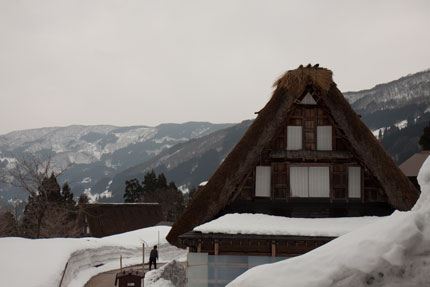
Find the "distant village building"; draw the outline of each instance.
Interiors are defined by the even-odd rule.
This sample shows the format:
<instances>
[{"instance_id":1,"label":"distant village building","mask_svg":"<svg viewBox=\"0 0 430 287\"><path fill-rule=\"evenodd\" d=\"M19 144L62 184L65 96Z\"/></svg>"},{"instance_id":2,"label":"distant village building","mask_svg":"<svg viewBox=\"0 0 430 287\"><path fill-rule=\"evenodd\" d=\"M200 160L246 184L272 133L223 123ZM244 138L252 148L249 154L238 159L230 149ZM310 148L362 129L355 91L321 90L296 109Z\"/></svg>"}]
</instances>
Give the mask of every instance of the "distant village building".
<instances>
[{"instance_id":1,"label":"distant village building","mask_svg":"<svg viewBox=\"0 0 430 287\"><path fill-rule=\"evenodd\" d=\"M195 196L184 212L174 224L166 239L174 245L190 248L188 263L191 267L195 263L196 269L189 268L191 277L206 274L210 284L224 284L251 266L305 253L335 238L335 233L324 232L330 228L331 223L318 227L318 233L312 229L312 220L299 222L306 225L308 232L300 233L292 229L288 232L288 223L283 223L284 231L274 232L270 228L263 232L238 225L238 230L217 231L217 222L224 215L252 213L256 214L273 215L292 220L292 225L296 225L299 219L377 216L389 215L396 209L409 210L418 198L418 191L398 167L354 111L333 82L331 70L311 66L301 67L286 73L274 84L275 90L271 99L261 111L249 129L206 184ZM212 224L212 232L204 232L205 223ZM189 280L190 286L208 286L199 284ZM219 268L220 261L226 264L223 270ZM211 256L226 256L222 258L211 260ZM258 225L256 221L251 221L250 225ZM253 255L259 255L262 259L256 259Z\"/></svg>"},{"instance_id":2,"label":"distant village building","mask_svg":"<svg viewBox=\"0 0 430 287\"><path fill-rule=\"evenodd\" d=\"M424 162L430 155L430 151L422 151L420 152L415 154L408 159L399 166L399 167L402 171L413 183L419 190L420 188L417 179L418 174L420 169Z\"/></svg>"},{"instance_id":3,"label":"distant village building","mask_svg":"<svg viewBox=\"0 0 430 287\"><path fill-rule=\"evenodd\" d=\"M84 207L83 219L84 223L84 235L96 237L102 237L121 233L156 225L163 220L161 205L157 203L95 203L93 204L86 204Z\"/></svg>"}]
</instances>

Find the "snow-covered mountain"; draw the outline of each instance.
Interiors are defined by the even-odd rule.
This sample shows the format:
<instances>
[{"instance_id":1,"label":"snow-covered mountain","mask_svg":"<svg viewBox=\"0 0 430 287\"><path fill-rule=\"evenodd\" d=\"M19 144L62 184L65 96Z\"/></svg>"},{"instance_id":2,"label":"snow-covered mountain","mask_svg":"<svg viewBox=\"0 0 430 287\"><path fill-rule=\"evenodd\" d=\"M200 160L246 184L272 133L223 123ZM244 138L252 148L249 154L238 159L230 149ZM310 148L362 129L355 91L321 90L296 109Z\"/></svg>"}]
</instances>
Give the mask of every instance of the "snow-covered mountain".
<instances>
[{"instance_id":1,"label":"snow-covered mountain","mask_svg":"<svg viewBox=\"0 0 430 287\"><path fill-rule=\"evenodd\" d=\"M71 165L60 178L60 183L67 181L71 186L75 194L79 194L85 190L91 195L90 188L102 178L110 177L130 167L141 163L167 149L179 143L198 138L228 127L233 124L214 124L203 122L191 122L182 124L164 124L154 127L142 126L126 127L104 126L83 126L53 127L13 132L0 136L0 169L13 167L15 160L26 153L52 155L54 166L59 169ZM0 186L0 199L8 199L16 196L15 191L6 186ZM110 196L106 192L104 196Z\"/></svg>"},{"instance_id":2,"label":"snow-covered mountain","mask_svg":"<svg viewBox=\"0 0 430 287\"><path fill-rule=\"evenodd\" d=\"M430 112L430 70L420 72L406 76L394 81L387 83L378 85L371 89L354 92L348 92L344 93L345 98L349 101L355 111L362 116L363 121L373 130L384 128L391 126L398 126L400 129L406 127L408 122L415 121L425 113Z\"/></svg>"},{"instance_id":3,"label":"snow-covered mountain","mask_svg":"<svg viewBox=\"0 0 430 287\"><path fill-rule=\"evenodd\" d=\"M121 202L126 180L134 178L143 179L143 174L152 168L157 172L164 172L169 181L175 181L178 186L188 187L195 186L209 178L228 153L242 136L252 121L245 121L237 125L227 124L218 125L207 123L164 124L156 127L73 126L62 128L47 128L15 132L0 136L0 168L11 168L16 157L26 152L39 153L53 153L56 166L61 167L74 163L59 179L61 184L67 180L76 196L85 191L95 199L101 199ZM430 122L430 69L387 83L378 85L371 89L355 92L343 93L366 125L371 129L398 164L402 162L420 149L418 142L424 127ZM5 186L0 186L0 203L15 197L17 191Z\"/></svg>"},{"instance_id":4,"label":"snow-covered mountain","mask_svg":"<svg viewBox=\"0 0 430 287\"><path fill-rule=\"evenodd\" d=\"M93 187L94 193L101 193L105 191L112 193L112 198L107 200L119 202L123 200L122 196L125 188L125 181L131 179L136 178L141 182L145 173L153 168L156 173L163 172L169 181L173 181L184 190L192 186L197 187L200 183L209 179L222 161L240 139L252 123L251 119L238 124L215 132L211 134L176 145L166 150L142 163L129 168L117 174L112 178L104 178Z\"/></svg>"},{"instance_id":5,"label":"snow-covered mountain","mask_svg":"<svg viewBox=\"0 0 430 287\"><path fill-rule=\"evenodd\" d=\"M420 72L409 75L388 83L378 85L371 89L354 92L343 93L356 112L361 115L363 122L368 126L397 163L401 163L414 153L420 150L418 142L424 128L430 122L430 70Z\"/></svg>"}]
</instances>

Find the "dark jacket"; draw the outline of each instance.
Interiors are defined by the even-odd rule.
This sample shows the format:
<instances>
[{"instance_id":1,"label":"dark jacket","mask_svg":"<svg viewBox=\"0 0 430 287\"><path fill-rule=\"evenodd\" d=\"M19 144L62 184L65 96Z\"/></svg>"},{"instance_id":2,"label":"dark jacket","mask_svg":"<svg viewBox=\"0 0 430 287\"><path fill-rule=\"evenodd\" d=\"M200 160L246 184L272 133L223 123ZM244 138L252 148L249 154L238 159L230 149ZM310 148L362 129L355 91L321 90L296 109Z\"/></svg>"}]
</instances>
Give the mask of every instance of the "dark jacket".
<instances>
[{"instance_id":1,"label":"dark jacket","mask_svg":"<svg viewBox=\"0 0 430 287\"><path fill-rule=\"evenodd\" d=\"M158 251L156 249L152 249L150 253L150 258L154 259L157 258L158 260Z\"/></svg>"}]
</instances>

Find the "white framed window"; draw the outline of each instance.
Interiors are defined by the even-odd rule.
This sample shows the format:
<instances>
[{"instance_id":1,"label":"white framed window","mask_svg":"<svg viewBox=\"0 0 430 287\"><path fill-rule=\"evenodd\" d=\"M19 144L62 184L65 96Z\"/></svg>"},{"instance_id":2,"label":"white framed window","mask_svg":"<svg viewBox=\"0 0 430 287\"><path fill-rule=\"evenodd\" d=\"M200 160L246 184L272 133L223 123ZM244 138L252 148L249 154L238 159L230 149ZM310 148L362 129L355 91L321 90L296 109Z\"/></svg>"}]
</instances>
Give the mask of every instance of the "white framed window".
<instances>
[{"instance_id":1,"label":"white framed window","mask_svg":"<svg viewBox=\"0 0 430 287\"><path fill-rule=\"evenodd\" d=\"M302 126L287 126L287 150L301 150L302 148Z\"/></svg>"},{"instance_id":2,"label":"white framed window","mask_svg":"<svg viewBox=\"0 0 430 287\"><path fill-rule=\"evenodd\" d=\"M361 196L361 168L359 167L348 167L348 197L351 198L360 198Z\"/></svg>"},{"instance_id":3,"label":"white framed window","mask_svg":"<svg viewBox=\"0 0 430 287\"><path fill-rule=\"evenodd\" d=\"M258 197L270 197L271 185L271 167L269 166L257 166L256 169L255 196Z\"/></svg>"},{"instance_id":4,"label":"white framed window","mask_svg":"<svg viewBox=\"0 0 430 287\"><path fill-rule=\"evenodd\" d=\"M309 197L328 197L330 196L329 173L329 167L309 167Z\"/></svg>"},{"instance_id":5,"label":"white framed window","mask_svg":"<svg viewBox=\"0 0 430 287\"><path fill-rule=\"evenodd\" d=\"M291 197L330 197L329 168L330 167L325 166L321 166L319 167L290 167L290 179Z\"/></svg>"},{"instance_id":6,"label":"white framed window","mask_svg":"<svg viewBox=\"0 0 430 287\"><path fill-rule=\"evenodd\" d=\"M317 126L317 150L332 150L332 126Z\"/></svg>"},{"instance_id":7,"label":"white framed window","mask_svg":"<svg viewBox=\"0 0 430 287\"><path fill-rule=\"evenodd\" d=\"M294 197L309 197L308 188L308 167L291 167L290 170L290 178L291 196Z\"/></svg>"}]
</instances>

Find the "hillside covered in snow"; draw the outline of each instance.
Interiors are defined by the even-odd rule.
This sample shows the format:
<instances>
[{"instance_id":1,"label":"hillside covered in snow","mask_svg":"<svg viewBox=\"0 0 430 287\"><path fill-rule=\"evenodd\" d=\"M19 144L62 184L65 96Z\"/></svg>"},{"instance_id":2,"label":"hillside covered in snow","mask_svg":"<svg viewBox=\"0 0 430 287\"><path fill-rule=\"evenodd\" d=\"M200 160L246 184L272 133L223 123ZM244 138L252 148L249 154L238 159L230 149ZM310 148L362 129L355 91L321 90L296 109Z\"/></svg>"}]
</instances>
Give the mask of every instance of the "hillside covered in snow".
<instances>
[{"instance_id":1,"label":"hillside covered in snow","mask_svg":"<svg viewBox=\"0 0 430 287\"><path fill-rule=\"evenodd\" d=\"M45 128L13 132L0 136L0 169L12 168L16 159L28 153L37 154L52 155L54 167L60 169L71 165L59 179L60 184L67 181L71 187L76 196L86 190L88 194L97 195L92 191L97 184L100 194L108 190L104 195L109 196L109 182L114 175L128 168L141 163L167 149L177 144L201 137L231 126L231 124L214 124L203 122L191 122L182 124L164 124L154 127L141 126L127 127L103 126L76 126ZM8 199L19 196L19 191L15 190L9 186L0 186L0 198Z\"/></svg>"}]
</instances>

